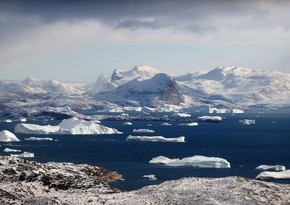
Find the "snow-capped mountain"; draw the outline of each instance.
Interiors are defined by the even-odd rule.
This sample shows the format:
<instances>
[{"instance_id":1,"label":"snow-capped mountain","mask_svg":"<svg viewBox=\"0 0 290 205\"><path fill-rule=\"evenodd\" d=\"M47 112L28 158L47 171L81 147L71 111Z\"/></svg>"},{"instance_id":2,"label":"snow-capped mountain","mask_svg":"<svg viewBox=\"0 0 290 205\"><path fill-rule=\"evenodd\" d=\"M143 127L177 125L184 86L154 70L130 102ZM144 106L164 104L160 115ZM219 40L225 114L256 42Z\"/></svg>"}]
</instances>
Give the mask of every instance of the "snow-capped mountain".
<instances>
[{"instance_id":1,"label":"snow-capped mountain","mask_svg":"<svg viewBox=\"0 0 290 205\"><path fill-rule=\"evenodd\" d=\"M287 107L290 103L290 75L288 74L277 72L269 72L258 70L252 70L248 68L238 67L218 67L210 71L204 73L200 72L192 73L178 77L177 80L183 94L194 98L199 97L201 102L208 101L212 104L219 105L229 105L227 106L236 105L244 107L267 106L265 105L274 106L283 106Z\"/></svg>"},{"instance_id":2,"label":"snow-capped mountain","mask_svg":"<svg viewBox=\"0 0 290 205\"><path fill-rule=\"evenodd\" d=\"M115 69L112 74L111 77L105 77L104 75L100 75L95 83L90 90L92 92L98 93L99 92L111 90L125 84L134 79L138 78L142 80L145 80L151 78L155 75L161 72L151 67L144 65L139 65L137 66L136 66L130 70L119 69Z\"/></svg>"},{"instance_id":3,"label":"snow-capped mountain","mask_svg":"<svg viewBox=\"0 0 290 205\"><path fill-rule=\"evenodd\" d=\"M218 67L210 71L206 72L193 71L187 74L181 76L173 77L147 66L141 65L129 70L115 69L110 77L100 76L94 85L79 86L71 84L67 84L52 80L46 81L33 78L28 78L21 82L16 83L0 82L0 116L9 113L14 112L18 113L22 108L26 113L32 110L40 110L44 108L48 110L64 110L68 107L74 109L100 109L124 106L130 107L143 106L162 108L169 106L185 107L204 106L227 108L256 109L259 108L265 109L286 108L290 108L290 74L275 72L271 72L240 67Z\"/></svg>"},{"instance_id":4,"label":"snow-capped mountain","mask_svg":"<svg viewBox=\"0 0 290 205\"><path fill-rule=\"evenodd\" d=\"M130 102L135 101L139 105L148 105L152 106L157 105L159 100L168 104L178 105L184 101L184 97L182 95L179 91L177 84L174 78L166 74L162 73L159 73L148 79L148 75L144 77L144 76L139 77L132 80L114 89L104 92L98 93L96 96L96 100L100 100L113 102L118 104L122 104L124 105Z\"/></svg>"}]
</instances>

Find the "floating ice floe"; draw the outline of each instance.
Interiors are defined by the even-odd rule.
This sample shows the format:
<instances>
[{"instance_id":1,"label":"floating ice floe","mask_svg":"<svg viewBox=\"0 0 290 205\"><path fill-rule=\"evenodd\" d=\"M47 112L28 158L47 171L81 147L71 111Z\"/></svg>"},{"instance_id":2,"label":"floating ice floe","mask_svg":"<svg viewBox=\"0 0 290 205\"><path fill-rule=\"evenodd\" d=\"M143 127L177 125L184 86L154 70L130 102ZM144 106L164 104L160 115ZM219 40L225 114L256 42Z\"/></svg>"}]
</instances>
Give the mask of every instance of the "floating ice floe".
<instances>
[{"instance_id":1,"label":"floating ice floe","mask_svg":"<svg viewBox=\"0 0 290 205\"><path fill-rule=\"evenodd\" d=\"M4 120L3 121L3 122L10 123L13 121L10 119L6 119Z\"/></svg>"},{"instance_id":2,"label":"floating ice floe","mask_svg":"<svg viewBox=\"0 0 290 205\"><path fill-rule=\"evenodd\" d=\"M154 133L154 130L146 129L133 129L133 132L136 133Z\"/></svg>"},{"instance_id":3,"label":"floating ice floe","mask_svg":"<svg viewBox=\"0 0 290 205\"><path fill-rule=\"evenodd\" d=\"M28 137L30 138L26 138L23 140L34 141L53 141L53 138L46 137L42 138L41 136L41 138L37 137Z\"/></svg>"},{"instance_id":4,"label":"floating ice floe","mask_svg":"<svg viewBox=\"0 0 290 205\"><path fill-rule=\"evenodd\" d=\"M132 125L132 123L130 122L124 122L123 125Z\"/></svg>"},{"instance_id":5,"label":"floating ice floe","mask_svg":"<svg viewBox=\"0 0 290 205\"><path fill-rule=\"evenodd\" d=\"M249 125L257 123L254 121L256 120L250 119L246 119L242 120L239 120L239 123L241 123L245 125Z\"/></svg>"},{"instance_id":6,"label":"floating ice floe","mask_svg":"<svg viewBox=\"0 0 290 205\"><path fill-rule=\"evenodd\" d=\"M285 171L274 172L268 171L264 171L257 175L256 178L259 179L263 179L261 180L266 179L290 179L290 170L283 170Z\"/></svg>"},{"instance_id":7,"label":"floating ice floe","mask_svg":"<svg viewBox=\"0 0 290 205\"><path fill-rule=\"evenodd\" d=\"M182 123L178 125L180 126L198 126L198 123L197 122L193 122L191 123Z\"/></svg>"},{"instance_id":8,"label":"floating ice floe","mask_svg":"<svg viewBox=\"0 0 290 205\"><path fill-rule=\"evenodd\" d=\"M2 130L4 131L0 131L0 141L5 142L16 141L20 141L13 133L7 130Z\"/></svg>"},{"instance_id":9,"label":"floating ice floe","mask_svg":"<svg viewBox=\"0 0 290 205\"><path fill-rule=\"evenodd\" d=\"M47 125L44 126L33 124L20 123L16 125L15 130L15 132L19 133L28 134L59 134L80 135L101 134L122 134L117 129L111 128L92 122L79 119L75 118L69 118L71 119L66 119L62 121L59 125L55 126Z\"/></svg>"},{"instance_id":10,"label":"floating ice floe","mask_svg":"<svg viewBox=\"0 0 290 205\"><path fill-rule=\"evenodd\" d=\"M265 170L269 170L282 171L286 170L286 167L282 165L261 165L257 167L254 169Z\"/></svg>"},{"instance_id":11,"label":"floating ice floe","mask_svg":"<svg viewBox=\"0 0 290 205\"><path fill-rule=\"evenodd\" d=\"M24 152L20 154L10 154L11 157L15 157L26 158L33 158L34 157L34 153L26 152Z\"/></svg>"},{"instance_id":12,"label":"floating ice floe","mask_svg":"<svg viewBox=\"0 0 290 205\"><path fill-rule=\"evenodd\" d=\"M152 159L148 162L151 163L157 164L159 163L164 164L168 166L172 166L176 167L181 166L186 166L204 168L230 168L230 163L226 160L222 158L216 157L209 157L197 155L190 157L186 157L182 159L174 158L176 159L171 159L163 156L159 156Z\"/></svg>"},{"instance_id":13,"label":"floating ice floe","mask_svg":"<svg viewBox=\"0 0 290 205\"><path fill-rule=\"evenodd\" d=\"M161 124L161 126L171 126L172 124L164 122L164 123Z\"/></svg>"},{"instance_id":14,"label":"floating ice floe","mask_svg":"<svg viewBox=\"0 0 290 205\"><path fill-rule=\"evenodd\" d=\"M5 152L21 152L21 150L14 149L6 148L2 151Z\"/></svg>"},{"instance_id":15,"label":"floating ice floe","mask_svg":"<svg viewBox=\"0 0 290 205\"><path fill-rule=\"evenodd\" d=\"M21 117L20 122L27 122L27 119L26 118L22 118Z\"/></svg>"},{"instance_id":16,"label":"floating ice floe","mask_svg":"<svg viewBox=\"0 0 290 205\"><path fill-rule=\"evenodd\" d=\"M171 116L180 117L191 117L191 114L183 113L176 113Z\"/></svg>"},{"instance_id":17,"label":"floating ice floe","mask_svg":"<svg viewBox=\"0 0 290 205\"><path fill-rule=\"evenodd\" d=\"M149 174L151 175L145 175L142 177L149 179L147 180L153 181L157 180L156 176L153 174Z\"/></svg>"},{"instance_id":18,"label":"floating ice floe","mask_svg":"<svg viewBox=\"0 0 290 205\"><path fill-rule=\"evenodd\" d=\"M166 138L162 136L133 136L129 135L126 139L127 140L145 141L152 142L185 142L185 137L183 136L175 138Z\"/></svg>"},{"instance_id":19,"label":"floating ice floe","mask_svg":"<svg viewBox=\"0 0 290 205\"><path fill-rule=\"evenodd\" d=\"M206 122L221 122L222 121L222 117L218 116L202 116L198 117L198 120Z\"/></svg>"}]
</instances>

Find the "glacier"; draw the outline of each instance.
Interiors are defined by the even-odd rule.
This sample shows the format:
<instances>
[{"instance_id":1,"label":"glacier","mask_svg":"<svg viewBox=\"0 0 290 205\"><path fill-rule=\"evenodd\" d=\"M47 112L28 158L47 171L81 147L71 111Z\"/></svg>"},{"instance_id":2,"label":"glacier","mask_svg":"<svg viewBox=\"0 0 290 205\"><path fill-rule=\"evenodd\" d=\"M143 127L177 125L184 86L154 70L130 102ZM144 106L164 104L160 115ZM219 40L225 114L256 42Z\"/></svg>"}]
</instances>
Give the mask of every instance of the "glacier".
<instances>
[{"instance_id":1,"label":"glacier","mask_svg":"<svg viewBox=\"0 0 290 205\"><path fill-rule=\"evenodd\" d=\"M185 137L183 136L175 138L166 138L162 136L134 136L130 135L125 139L128 140L144 141L151 142L185 142Z\"/></svg>"},{"instance_id":2,"label":"glacier","mask_svg":"<svg viewBox=\"0 0 290 205\"><path fill-rule=\"evenodd\" d=\"M55 126L47 125L42 126L40 125L30 124L20 123L15 126L15 132L17 133L28 134L58 134L79 135L83 135L104 134L122 134L117 129L111 128L92 122L79 119L74 117L75 118L66 119L62 120L62 121L59 125Z\"/></svg>"},{"instance_id":3,"label":"glacier","mask_svg":"<svg viewBox=\"0 0 290 205\"><path fill-rule=\"evenodd\" d=\"M0 131L0 141L5 142L16 141L20 141L13 133L7 130L2 130L4 131Z\"/></svg>"},{"instance_id":4,"label":"glacier","mask_svg":"<svg viewBox=\"0 0 290 205\"><path fill-rule=\"evenodd\" d=\"M181 159L175 158L176 159L171 159L164 156L159 156L154 158L149 161L149 163L157 164L162 163L160 164L164 164L167 166L172 166L176 167L181 166L186 166L202 168L230 168L230 163L226 160L222 158L216 157L209 157L197 155L195 155L191 157L186 157Z\"/></svg>"}]
</instances>

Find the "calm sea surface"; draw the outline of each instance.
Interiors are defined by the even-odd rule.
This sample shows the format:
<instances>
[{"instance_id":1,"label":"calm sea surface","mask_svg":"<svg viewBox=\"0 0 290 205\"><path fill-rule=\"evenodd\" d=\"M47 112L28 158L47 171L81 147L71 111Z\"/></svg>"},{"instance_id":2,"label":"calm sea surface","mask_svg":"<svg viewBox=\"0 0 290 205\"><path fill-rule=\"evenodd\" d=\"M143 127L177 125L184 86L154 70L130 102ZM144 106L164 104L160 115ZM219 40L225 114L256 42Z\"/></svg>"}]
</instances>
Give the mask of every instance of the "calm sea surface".
<instances>
[{"instance_id":1,"label":"calm sea surface","mask_svg":"<svg viewBox=\"0 0 290 205\"><path fill-rule=\"evenodd\" d=\"M74 135L29 135L15 134L22 142L0 142L0 155L9 155L2 150L7 147L35 153L34 161L45 162L52 161L61 162L85 163L100 166L121 173L124 177L124 181L114 183L113 186L125 190L130 190L139 188L145 185L161 183L166 180L177 179L190 176L199 177L212 177L241 176L253 178L260 172L254 168L262 164L269 165L273 165L280 164L290 168L290 114L238 114L234 115L219 115L224 117L223 123L200 123L196 127L179 126L177 122L173 122L171 126L161 126L161 122L132 122L133 126L124 126L122 121L104 121L100 124L115 128L125 133L117 135L92 135L88 136ZM172 158L178 158L189 157L195 155L201 155L213 157L220 157L226 159L231 163L231 169L212 169L185 167L168 167L164 165L154 164L148 164L149 160L160 155ZM174 137L185 136L186 143L151 142L125 141L128 135L155 135L167 137ZM58 141L26 141L22 139L32 136L43 137L51 137ZM17 122L7 123L0 123L0 130L8 130L13 131ZM256 124L252 125L241 125L238 120L245 119L256 119ZM141 128L153 129L156 133L133 133L132 130ZM154 181L150 181L142 177L144 174L155 174L158 180ZM52 121L48 122L29 122L27 123L48 124L58 124L60 121ZM284 181L281 180L277 182L290 183L289 179ZM197 116L192 117L194 120Z\"/></svg>"}]
</instances>

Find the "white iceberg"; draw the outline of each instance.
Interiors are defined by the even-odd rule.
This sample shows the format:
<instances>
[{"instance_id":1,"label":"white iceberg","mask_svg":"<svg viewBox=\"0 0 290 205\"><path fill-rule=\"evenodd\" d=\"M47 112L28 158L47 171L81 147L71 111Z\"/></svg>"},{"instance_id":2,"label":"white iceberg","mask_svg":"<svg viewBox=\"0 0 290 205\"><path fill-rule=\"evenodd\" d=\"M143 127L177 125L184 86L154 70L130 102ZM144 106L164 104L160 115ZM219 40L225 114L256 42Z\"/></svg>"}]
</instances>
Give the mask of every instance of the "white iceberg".
<instances>
[{"instance_id":1,"label":"white iceberg","mask_svg":"<svg viewBox=\"0 0 290 205\"><path fill-rule=\"evenodd\" d=\"M154 133L154 130L146 129L133 129L133 132L136 133Z\"/></svg>"},{"instance_id":2,"label":"white iceberg","mask_svg":"<svg viewBox=\"0 0 290 205\"><path fill-rule=\"evenodd\" d=\"M286 167L282 165L261 165L257 167L254 169L265 170L269 170L282 171L286 170Z\"/></svg>"},{"instance_id":3,"label":"white iceberg","mask_svg":"<svg viewBox=\"0 0 290 205\"><path fill-rule=\"evenodd\" d=\"M191 117L191 114L183 113L176 113L171 116L180 117Z\"/></svg>"},{"instance_id":4,"label":"white iceberg","mask_svg":"<svg viewBox=\"0 0 290 205\"><path fill-rule=\"evenodd\" d=\"M214 122L218 122L222 121L222 117L218 116L201 116L197 118L199 119L197 120L203 121Z\"/></svg>"},{"instance_id":5,"label":"white iceberg","mask_svg":"<svg viewBox=\"0 0 290 205\"><path fill-rule=\"evenodd\" d=\"M13 133L7 130L4 130L0 132L0 141L5 142L16 141L20 141Z\"/></svg>"},{"instance_id":6,"label":"white iceberg","mask_svg":"<svg viewBox=\"0 0 290 205\"><path fill-rule=\"evenodd\" d=\"M132 123L130 122L124 122L123 125L132 125Z\"/></svg>"},{"instance_id":7,"label":"white iceberg","mask_svg":"<svg viewBox=\"0 0 290 205\"><path fill-rule=\"evenodd\" d=\"M33 158L34 157L34 153L26 152L21 153L23 154L10 154L11 157L15 157L26 158Z\"/></svg>"},{"instance_id":8,"label":"white iceberg","mask_svg":"<svg viewBox=\"0 0 290 205\"><path fill-rule=\"evenodd\" d=\"M5 152L21 152L21 150L14 149L6 148L2 151Z\"/></svg>"},{"instance_id":9,"label":"white iceberg","mask_svg":"<svg viewBox=\"0 0 290 205\"><path fill-rule=\"evenodd\" d=\"M182 123L178 125L180 126L198 126L198 123L197 122L193 122L191 123Z\"/></svg>"},{"instance_id":10,"label":"white iceberg","mask_svg":"<svg viewBox=\"0 0 290 205\"><path fill-rule=\"evenodd\" d=\"M145 175L142 177L149 179L147 180L153 181L157 180L156 176L153 174L149 174L151 175Z\"/></svg>"},{"instance_id":11,"label":"white iceberg","mask_svg":"<svg viewBox=\"0 0 290 205\"><path fill-rule=\"evenodd\" d=\"M80 135L101 134L122 134L117 129L111 128L92 122L79 119L75 118L69 118L71 119L66 119L62 121L59 125L55 126L47 125L44 126L33 124L20 123L16 125L15 130L15 132L19 133L28 134L59 134Z\"/></svg>"},{"instance_id":12,"label":"white iceberg","mask_svg":"<svg viewBox=\"0 0 290 205\"><path fill-rule=\"evenodd\" d=\"M34 141L53 141L53 138L46 137L42 138L41 136L41 138L37 137L28 137L30 138L26 138L23 140Z\"/></svg>"},{"instance_id":13,"label":"white iceberg","mask_svg":"<svg viewBox=\"0 0 290 205\"><path fill-rule=\"evenodd\" d=\"M264 171L257 175L256 178L259 179L263 179L261 180L266 179L290 179L290 170L283 170L285 171L274 172L268 171Z\"/></svg>"},{"instance_id":14,"label":"white iceberg","mask_svg":"<svg viewBox=\"0 0 290 205\"><path fill-rule=\"evenodd\" d=\"M27 122L27 118L22 118L21 117L20 122Z\"/></svg>"},{"instance_id":15,"label":"white iceberg","mask_svg":"<svg viewBox=\"0 0 290 205\"><path fill-rule=\"evenodd\" d=\"M128 140L144 141L151 142L185 142L185 137L183 136L175 138L166 138L162 136L132 136L130 135L125 139Z\"/></svg>"},{"instance_id":16,"label":"white iceberg","mask_svg":"<svg viewBox=\"0 0 290 205\"><path fill-rule=\"evenodd\" d=\"M3 121L3 122L10 123L13 121L10 119L6 119L4 120Z\"/></svg>"},{"instance_id":17,"label":"white iceberg","mask_svg":"<svg viewBox=\"0 0 290 205\"><path fill-rule=\"evenodd\" d=\"M162 126L171 126L172 124L165 122L160 125Z\"/></svg>"},{"instance_id":18,"label":"white iceberg","mask_svg":"<svg viewBox=\"0 0 290 205\"><path fill-rule=\"evenodd\" d=\"M239 120L239 123L241 123L245 125L249 125L257 123L254 121L256 120L250 119L246 119L242 120Z\"/></svg>"},{"instance_id":19,"label":"white iceberg","mask_svg":"<svg viewBox=\"0 0 290 205\"><path fill-rule=\"evenodd\" d=\"M175 166L173 167L182 166L186 166L204 168L230 168L230 163L226 160L222 158L216 157L209 157L197 155L190 157L186 157L182 159L174 158L176 159L171 159L163 156L159 156L154 158L149 161L149 163L159 163L164 164L168 166Z\"/></svg>"}]
</instances>

